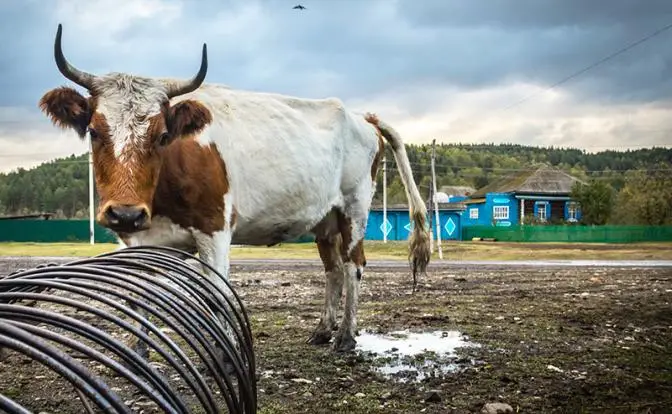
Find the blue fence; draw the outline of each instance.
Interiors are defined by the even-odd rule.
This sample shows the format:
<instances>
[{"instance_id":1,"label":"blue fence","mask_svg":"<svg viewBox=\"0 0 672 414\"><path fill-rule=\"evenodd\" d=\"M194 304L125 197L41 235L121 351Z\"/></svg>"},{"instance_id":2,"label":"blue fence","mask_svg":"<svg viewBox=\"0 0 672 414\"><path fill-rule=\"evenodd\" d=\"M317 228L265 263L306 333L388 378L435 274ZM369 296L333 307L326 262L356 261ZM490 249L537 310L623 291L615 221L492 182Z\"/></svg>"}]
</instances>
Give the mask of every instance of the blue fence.
<instances>
[{"instance_id":1,"label":"blue fence","mask_svg":"<svg viewBox=\"0 0 672 414\"><path fill-rule=\"evenodd\" d=\"M383 224L383 210L372 210L369 215L367 226L365 240L383 240L385 231L387 231L387 240L408 240L414 226L410 219L408 210L388 210L387 215L387 225ZM442 240L461 240L461 235L460 216L458 212L447 210L439 210L439 217ZM434 211L427 215L427 222L429 226L430 219L434 219ZM432 221L432 230L436 230L436 223Z\"/></svg>"}]
</instances>

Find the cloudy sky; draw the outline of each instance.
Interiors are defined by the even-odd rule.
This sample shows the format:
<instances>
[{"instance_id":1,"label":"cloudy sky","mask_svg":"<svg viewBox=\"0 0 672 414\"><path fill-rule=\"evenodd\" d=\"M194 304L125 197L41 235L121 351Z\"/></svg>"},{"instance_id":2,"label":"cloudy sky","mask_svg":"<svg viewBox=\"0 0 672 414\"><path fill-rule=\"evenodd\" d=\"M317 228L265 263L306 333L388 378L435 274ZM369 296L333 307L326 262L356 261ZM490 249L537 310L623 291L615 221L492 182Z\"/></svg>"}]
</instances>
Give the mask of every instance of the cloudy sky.
<instances>
[{"instance_id":1,"label":"cloudy sky","mask_svg":"<svg viewBox=\"0 0 672 414\"><path fill-rule=\"evenodd\" d=\"M53 43L58 23L63 23L63 46L66 57L78 68L100 74L111 71L123 71L151 76L192 77L198 67L202 42L208 44L209 70L206 80L242 89L277 92L306 97L337 96L354 109L376 112L399 130L407 142L499 142L584 148L589 151L635 148L672 144L672 30L667 30L552 89L554 84L672 23L672 0L173 0L1 0L0 13L0 171L32 166L56 157L82 153L86 148L73 133L57 130L37 109L37 101L49 88L70 84L57 70L53 56ZM292 10L299 1L307 10Z\"/></svg>"}]
</instances>

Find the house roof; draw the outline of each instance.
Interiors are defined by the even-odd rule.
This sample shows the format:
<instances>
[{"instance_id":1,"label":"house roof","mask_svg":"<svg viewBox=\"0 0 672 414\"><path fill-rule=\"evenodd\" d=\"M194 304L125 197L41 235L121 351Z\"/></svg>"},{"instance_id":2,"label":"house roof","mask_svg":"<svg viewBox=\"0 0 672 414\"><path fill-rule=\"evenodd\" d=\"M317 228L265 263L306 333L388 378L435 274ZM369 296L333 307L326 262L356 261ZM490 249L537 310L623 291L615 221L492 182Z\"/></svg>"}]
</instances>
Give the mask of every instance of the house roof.
<instances>
[{"instance_id":1,"label":"house roof","mask_svg":"<svg viewBox=\"0 0 672 414\"><path fill-rule=\"evenodd\" d=\"M538 194L552 195L563 194L569 194L575 182L585 182L560 170L547 166L543 166L535 170L518 172L495 181L473 193L470 198L482 198L488 193L515 193Z\"/></svg>"},{"instance_id":2,"label":"house roof","mask_svg":"<svg viewBox=\"0 0 672 414\"><path fill-rule=\"evenodd\" d=\"M475 192L476 190L475 188L468 186L441 186L438 191L449 195L456 196L467 196Z\"/></svg>"}]
</instances>

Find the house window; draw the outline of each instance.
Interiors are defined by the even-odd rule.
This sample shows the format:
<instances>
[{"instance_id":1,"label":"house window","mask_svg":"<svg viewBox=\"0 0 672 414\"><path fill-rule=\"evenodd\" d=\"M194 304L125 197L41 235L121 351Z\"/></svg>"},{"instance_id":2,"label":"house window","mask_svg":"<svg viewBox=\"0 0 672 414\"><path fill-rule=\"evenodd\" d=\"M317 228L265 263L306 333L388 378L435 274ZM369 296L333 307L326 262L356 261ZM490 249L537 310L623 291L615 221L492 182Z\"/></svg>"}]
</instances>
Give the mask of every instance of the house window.
<instances>
[{"instance_id":1,"label":"house window","mask_svg":"<svg viewBox=\"0 0 672 414\"><path fill-rule=\"evenodd\" d=\"M537 208L537 217L542 221L546 221L547 217L547 204L545 203L540 203Z\"/></svg>"},{"instance_id":2,"label":"house window","mask_svg":"<svg viewBox=\"0 0 672 414\"><path fill-rule=\"evenodd\" d=\"M479 212L478 208L471 208L469 211L469 218L472 219L478 219L479 217Z\"/></svg>"},{"instance_id":3,"label":"house window","mask_svg":"<svg viewBox=\"0 0 672 414\"><path fill-rule=\"evenodd\" d=\"M567 220L573 222L577 221L578 211L578 207L576 203L574 202L570 202L569 204L568 202L567 215Z\"/></svg>"},{"instance_id":4,"label":"house window","mask_svg":"<svg viewBox=\"0 0 672 414\"><path fill-rule=\"evenodd\" d=\"M494 206L493 209L493 218L496 220L508 220L509 218L509 206Z\"/></svg>"}]
</instances>

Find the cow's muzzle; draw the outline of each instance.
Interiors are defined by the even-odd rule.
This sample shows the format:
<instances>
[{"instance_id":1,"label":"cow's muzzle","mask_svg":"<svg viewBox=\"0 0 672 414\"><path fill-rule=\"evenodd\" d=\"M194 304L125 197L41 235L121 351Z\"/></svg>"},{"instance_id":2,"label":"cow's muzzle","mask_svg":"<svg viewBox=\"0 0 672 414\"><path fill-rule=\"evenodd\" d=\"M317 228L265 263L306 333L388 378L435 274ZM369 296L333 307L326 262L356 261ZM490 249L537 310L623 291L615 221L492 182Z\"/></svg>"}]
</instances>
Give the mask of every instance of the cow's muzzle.
<instances>
[{"instance_id":1,"label":"cow's muzzle","mask_svg":"<svg viewBox=\"0 0 672 414\"><path fill-rule=\"evenodd\" d=\"M114 231L130 233L148 228L150 223L150 217L148 208L143 205L110 204L103 212L103 219L101 224Z\"/></svg>"}]
</instances>

